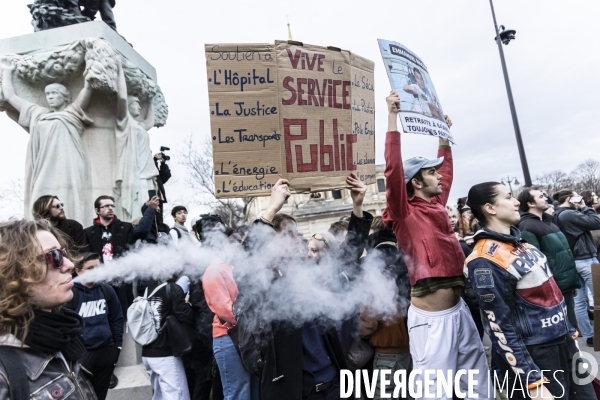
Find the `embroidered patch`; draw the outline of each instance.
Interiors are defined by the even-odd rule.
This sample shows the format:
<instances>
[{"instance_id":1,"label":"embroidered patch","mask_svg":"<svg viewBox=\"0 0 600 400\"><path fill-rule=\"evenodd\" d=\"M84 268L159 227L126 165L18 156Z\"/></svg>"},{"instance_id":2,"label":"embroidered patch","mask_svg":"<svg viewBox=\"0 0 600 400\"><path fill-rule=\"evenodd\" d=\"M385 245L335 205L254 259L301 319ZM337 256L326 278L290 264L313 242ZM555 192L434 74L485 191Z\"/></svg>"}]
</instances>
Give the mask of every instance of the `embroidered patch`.
<instances>
[{"instance_id":1,"label":"embroidered patch","mask_svg":"<svg viewBox=\"0 0 600 400\"><path fill-rule=\"evenodd\" d=\"M479 296L482 301L485 302L491 302L495 299L495 295L493 294L484 294L486 295L481 295Z\"/></svg>"},{"instance_id":2,"label":"embroidered patch","mask_svg":"<svg viewBox=\"0 0 600 400\"><path fill-rule=\"evenodd\" d=\"M474 273L476 288L494 288L494 283L491 269L475 269Z\"/></svg>"},{"instance_id":3,"label":"embroidered patch","mask_svg":"<svg viewBox=\"0 0 600 400\"><path fill-rule=\"evenodd\" d=\"M511 251L511 254L518 256L519 256L527 251L527 247L521 243L515 249Z\"/></svg>"},{"instance_id":4,"label":"embroidered patch","mask_svg":"<svg viewBox=\"0 0 600 400\"><path fill-rule=\"evenodd\" d=\"M493 257L496 253L499 248L499 246L498 244L494 242L489 247L486 253L486 254L491 256Z\"/></svg>"}]
</instances>

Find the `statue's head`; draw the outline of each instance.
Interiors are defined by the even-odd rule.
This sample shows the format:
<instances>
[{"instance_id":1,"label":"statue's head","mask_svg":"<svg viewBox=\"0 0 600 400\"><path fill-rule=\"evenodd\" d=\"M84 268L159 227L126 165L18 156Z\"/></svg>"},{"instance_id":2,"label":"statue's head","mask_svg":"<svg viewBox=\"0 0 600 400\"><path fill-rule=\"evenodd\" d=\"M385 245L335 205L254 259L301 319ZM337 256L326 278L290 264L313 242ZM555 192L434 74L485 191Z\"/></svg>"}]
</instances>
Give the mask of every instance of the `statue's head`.
<instances>
[{"instance_id":1,"label":"statue's head","mask_svg":"<svg viewBox=\"0 0 600 400\"><path fill-rule=\"evenodd\" d=\"M141 107L139 98L137 96L129 95L128 98L128 109L131 115L135 118L139 117L141 113Z\"/></svg>"},{"instance_id":2,"label":"statue's head","mask_svg":"<svg viewBox=\"0 0 600 400\"><path fill-rule=\"evenodd\" d=\"M71 102L71 95L69 91L66 87L61 84L55 83L46 86L45 91L47 102L51 109L56 110L60 110L62 109Z\"/></svg>"}]
</instances>

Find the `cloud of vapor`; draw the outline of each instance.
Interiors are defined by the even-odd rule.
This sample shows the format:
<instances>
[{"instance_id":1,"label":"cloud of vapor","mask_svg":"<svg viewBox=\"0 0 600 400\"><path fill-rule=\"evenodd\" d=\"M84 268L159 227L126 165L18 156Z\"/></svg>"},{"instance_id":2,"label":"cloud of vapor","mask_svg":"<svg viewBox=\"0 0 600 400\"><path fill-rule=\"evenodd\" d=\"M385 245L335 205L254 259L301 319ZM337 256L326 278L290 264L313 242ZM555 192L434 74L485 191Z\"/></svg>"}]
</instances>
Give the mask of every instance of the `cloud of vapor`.
<instances>
[{"instance_id":1,"label":"cloud of vapor","mask_svg":"<svg viewBox=\"0 0 600 400\"><path fill-rule=\"evenodd\" d=\"M306 259L304 247L284 236L274 235L270 228L255 226L251 233L252 245L250 250L244 249L241 245L229 243L221 234L207 245L199 245L182 241L166 244L144 244L131 251L127 255L79 276L75 281L86 282L105 282L117 284L139 280L148 280L163 282L175 276L188 276L193 284L198 284L208 266L225 263L233 266L233 275L240 292L252 310L252 314L260 319L256 324L264 325L274 322L286 322L298 327L309 321L342 321L355 316L362 309L366 308L385 319L396 317L397 309L398 289L395 279L386 272L384 263L378 257L370 257L357 268L336 253L327 254L317 263ZM341 274L343 270L350 279Z\"/></svg>"}]
</instances>

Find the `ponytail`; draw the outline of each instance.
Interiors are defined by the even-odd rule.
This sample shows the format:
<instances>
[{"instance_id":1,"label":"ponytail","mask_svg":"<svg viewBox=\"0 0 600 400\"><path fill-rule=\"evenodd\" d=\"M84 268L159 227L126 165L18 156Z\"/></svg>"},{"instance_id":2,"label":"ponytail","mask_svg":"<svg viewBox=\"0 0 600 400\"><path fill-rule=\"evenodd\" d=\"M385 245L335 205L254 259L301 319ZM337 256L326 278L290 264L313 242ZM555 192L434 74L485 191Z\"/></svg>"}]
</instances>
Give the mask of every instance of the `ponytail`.
<instances>
[{"instance_id":1,"label":"ponytail","mask_svg":"<svg viewBox=\"0 0 600 400\"><path fill-rule=\"evenodd\" d=\"M473 186L469 191L467 199L467 204L470 208L475 218L483 225L486 223L487 216L483 209L486 204L494 204L498 195L497 186L502 184L497 182L485 182Z\"/></svg>"}]
</instances>

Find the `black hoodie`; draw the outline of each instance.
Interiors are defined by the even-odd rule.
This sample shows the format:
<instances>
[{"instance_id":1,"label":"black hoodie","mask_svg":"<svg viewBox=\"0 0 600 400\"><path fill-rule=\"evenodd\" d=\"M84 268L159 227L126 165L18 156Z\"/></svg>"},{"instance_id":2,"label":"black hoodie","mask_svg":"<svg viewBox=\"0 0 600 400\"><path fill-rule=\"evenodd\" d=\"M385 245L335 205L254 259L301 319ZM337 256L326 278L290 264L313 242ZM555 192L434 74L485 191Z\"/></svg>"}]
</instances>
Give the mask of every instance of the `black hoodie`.
<instances>
[{"instance_id":1,"label":"black hoodie","mask_svg":"<svg viewBox=\"0 0 600 400\"><path fill-rule=\"evenodd\" d=\"M596 257L597 251L591 231L600 229L600 218L593 208L587 206L578 211L565 207L557 207L554 217L554 222L566 236L570 247L576 260L582 260Z\"/></svg>"}]
</instances>

